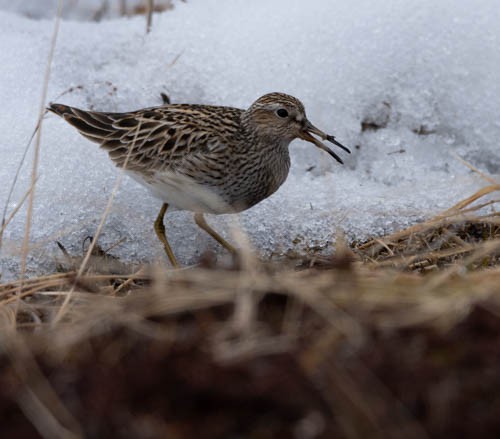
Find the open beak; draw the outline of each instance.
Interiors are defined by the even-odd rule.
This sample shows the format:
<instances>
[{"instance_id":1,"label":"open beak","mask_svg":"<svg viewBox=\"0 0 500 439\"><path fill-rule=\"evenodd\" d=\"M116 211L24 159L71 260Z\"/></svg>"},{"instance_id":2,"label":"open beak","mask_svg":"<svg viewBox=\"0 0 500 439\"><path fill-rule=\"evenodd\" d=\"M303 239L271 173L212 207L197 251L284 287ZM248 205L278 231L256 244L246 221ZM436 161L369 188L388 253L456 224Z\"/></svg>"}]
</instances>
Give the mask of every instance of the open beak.
<instances>
[{"instance_id":1,"label":"open beak","mask_svg":"<svg viewBox=\"0 0 500 439\"><path fill-rule=\"evenodd\" d=\"M308 121L307 121L299 137L305 140L314 144L319 148L325 151L341 164L344 164L340 157L324 144L311 135L314 134L318 136L323 140L326 140L338 146L348 153L352 153L349 149L341 144L335 140L334 136L328 135L322 131L317 128Z\"/></svg>"}]
</instances>

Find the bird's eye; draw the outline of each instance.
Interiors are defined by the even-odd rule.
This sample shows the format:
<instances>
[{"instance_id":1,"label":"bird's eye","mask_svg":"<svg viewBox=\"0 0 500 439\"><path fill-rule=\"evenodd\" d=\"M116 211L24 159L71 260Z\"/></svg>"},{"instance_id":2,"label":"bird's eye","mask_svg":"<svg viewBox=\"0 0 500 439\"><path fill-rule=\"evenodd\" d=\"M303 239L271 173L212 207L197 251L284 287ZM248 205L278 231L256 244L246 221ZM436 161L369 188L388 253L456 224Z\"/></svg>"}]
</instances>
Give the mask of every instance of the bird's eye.
<instances>
[{"instance_id":1,"label":"bird's eye","mask_svg":"<svg viewBox=\"0 0 500 439\"><path fill-rule=\"evenodd\" d=\"M284 118L288 117L289 114L287 110L282 108L281 108L277 110L276 113L279 117Z\"/></svg>"}]
</instances>

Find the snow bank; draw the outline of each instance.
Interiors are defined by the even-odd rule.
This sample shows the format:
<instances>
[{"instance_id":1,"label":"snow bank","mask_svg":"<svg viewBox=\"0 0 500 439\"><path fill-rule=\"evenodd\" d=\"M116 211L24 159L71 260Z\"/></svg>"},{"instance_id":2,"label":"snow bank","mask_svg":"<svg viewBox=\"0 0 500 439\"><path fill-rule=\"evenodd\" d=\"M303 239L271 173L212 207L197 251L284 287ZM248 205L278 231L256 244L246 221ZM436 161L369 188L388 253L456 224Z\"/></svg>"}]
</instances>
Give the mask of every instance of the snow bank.
<instances>
[{"instance_id":1,"label":"snow bank","mask_svg":"<svg viewBox=\"0 0 500 439\"><path fill-rule=\"evenodd\" d=\"M192 0L154 18L152 33L145 35L144 17L124 18L97 23L62 21L48 93L49 100L98 110L123 111L161 104L160 93L165 91L173 101L247 107L259 96L271 91L282 91L301 98L312 122L354 150L343 168L312 145L296 140L291 146L293 167L286 183L276 194L240 216L240 222L261 254L330 243L339 227L353 240L384 233L443 210L485 184L454 157L456 153L493 176L500 173L499 141L500 135L500 8L495 0L456 0L405 2L395 0L305 1ZM93 235L119 172L101 150L55 116L47 116L43 126L41 157L34 212L30 273L53 269L58 239L73 253L79 253L85 236ZM8 12L0 12L0 95L4 110L0 119L0 202L3 207L16 169L36 121L53 22L44 19L34 20ZM125 242L112 251L126 260L143 261L164 257L151 226L161 204L131 179L124 179L99 241L103 248L125 237ZM166 228L175 252L183 263L193 262L204 248L219 247L195 227L188 212L175 212L167 215ZM18 256L24 230L25 209L21 209L5 232L1 258L4 279L17 272ZM23 168L8 211L12 210L30 185L30 163ZM208 221L218 230L227 232L226 217L208 217ZM58 97L72 86L74 91Z\"/></svg>"}]
</instances>

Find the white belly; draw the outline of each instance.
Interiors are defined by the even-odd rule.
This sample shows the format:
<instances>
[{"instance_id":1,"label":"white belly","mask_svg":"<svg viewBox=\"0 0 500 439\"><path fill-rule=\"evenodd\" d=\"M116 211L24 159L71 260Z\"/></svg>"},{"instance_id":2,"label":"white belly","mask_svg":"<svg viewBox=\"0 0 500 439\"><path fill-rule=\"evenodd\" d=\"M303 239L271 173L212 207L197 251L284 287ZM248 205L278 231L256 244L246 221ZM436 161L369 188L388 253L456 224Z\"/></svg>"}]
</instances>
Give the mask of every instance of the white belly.
<instances>
[{"instance_id":1,"label":"white belly","mask_svg":"<svg viewBox=\"0 0 500 439\"><path fill-rule=\"evenodd\" d=\"M194 212L217 214L233 213L235 210L213 191L189 178L173 172L161 172L151 179L146 179L140 174L127 170L127 174L142 185L148 188L154 196L173 207L182 210L186 210Z\"/></svg>"}]
</instances>

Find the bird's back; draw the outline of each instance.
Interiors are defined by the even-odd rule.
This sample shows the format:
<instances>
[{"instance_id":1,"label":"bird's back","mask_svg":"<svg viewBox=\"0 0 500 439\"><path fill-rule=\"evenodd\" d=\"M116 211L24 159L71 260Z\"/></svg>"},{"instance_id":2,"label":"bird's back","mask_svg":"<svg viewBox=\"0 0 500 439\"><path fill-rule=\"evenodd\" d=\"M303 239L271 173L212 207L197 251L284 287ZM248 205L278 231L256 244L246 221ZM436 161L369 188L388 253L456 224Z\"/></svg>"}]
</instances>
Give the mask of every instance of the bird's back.
<instances>
[{"instance_id":1,"label":"bird's back","mask_svg":"<svg viewBox=\"0 0 500 439\"><path fill-rule=\"evenodd\" d=\"M123 166L127 159L127 170L149 174L167 168L177 168L181 162L187 158L203 153L207 154L235 144L235 139L239 134L242 110L234 108L199 105L173 104L143 109L136 111L120 113L87 111L61 104L50 104L49 110L62 117L88 139L101 145L109 154L111 159L119 166Z\"/></svg>"}]
</instances>

